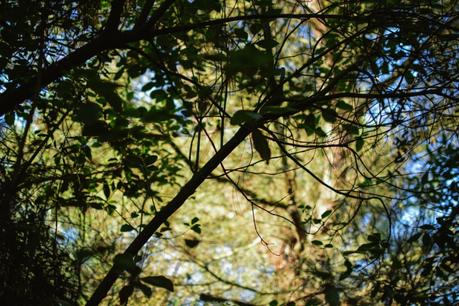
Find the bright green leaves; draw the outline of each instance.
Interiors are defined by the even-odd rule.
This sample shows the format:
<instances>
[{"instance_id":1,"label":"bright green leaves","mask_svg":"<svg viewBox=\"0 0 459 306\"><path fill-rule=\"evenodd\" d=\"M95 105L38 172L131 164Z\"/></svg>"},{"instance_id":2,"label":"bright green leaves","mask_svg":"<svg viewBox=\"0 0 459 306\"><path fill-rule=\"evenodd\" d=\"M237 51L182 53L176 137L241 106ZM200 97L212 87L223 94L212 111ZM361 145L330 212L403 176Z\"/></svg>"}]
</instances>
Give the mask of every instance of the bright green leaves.
<instances>
[{"instance_id":1,"label":"bright green leaves","mask_svg":"<svg viewBox=\"0 0 459 306\"><path fill-rule=\"evenodd\" d=\"M268 141L267 140L265 136L257 129L255 129L252 133L252 139L255 150L259 153L260 157L268 163L268 162L271 157L271 152Z\"/></svg>"},{"instance_id":2,"label":"bright green leaves","mask_svg":"<svg viewBox=\"0 0 459 306\"><path fill-rule=\"evenodd\" d=\"M241 125L247 122L255 122L261 119L262 119L262 115L258 113L250 111L243 110L239 110L234 113L234 114L231 119L230 123L233 125Z\"/></svg>"}]
</instances>

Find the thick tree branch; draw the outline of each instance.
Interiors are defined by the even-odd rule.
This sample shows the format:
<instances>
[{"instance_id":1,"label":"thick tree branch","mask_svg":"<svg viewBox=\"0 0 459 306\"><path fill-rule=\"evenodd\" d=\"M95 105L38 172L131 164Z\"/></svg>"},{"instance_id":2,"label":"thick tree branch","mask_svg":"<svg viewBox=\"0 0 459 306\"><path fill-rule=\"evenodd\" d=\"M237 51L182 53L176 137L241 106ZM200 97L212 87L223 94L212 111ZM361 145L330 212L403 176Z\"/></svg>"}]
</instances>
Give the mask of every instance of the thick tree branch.
<instances>
[{"instance_id":1,"label":"thick tree branch","mask_svg":"<svg viewBox=\"0 0 459 306\"><path fill-rule=\"evenodd\" d=\"M116 40L113 32L106 32L62 59L50 65L48 68L44 69L40 75L36 75L30 78L29 81L13 89L8 89L0 95L0 115L2 115L13 110L17 106L34 95L38 91L42 89L36 87L39 76L42 88L57 80L70 70L83 64L88 60L102 51L115 47L114 43Z\"/></svg>"},{"instance_id":2,"label":"thick tree branch","mask_svg":"<svg viewBox=\"0 0 459 306\"><path fill-rule=\"evenodd\" d=\"M148 22L143 27L125 32L111 31L106 31L85 45L71 53L62 59L54 63L42 72L40 82L41 88L36 87L38 75L32 76L28 82L19 85L15 88L4 91L0 96L0 116L11 111L16 107L38 91L60 78L73 68L80 66L88 60L104 51L114 49L121 47L127 43L151 38L156 36L177 33L203 27L223 25L230 22L254 20L269 20L283 18L297 19L324 18L353 19L360 19L364 18L363 16L357 17L329 14L271 14L238 16L212 20L167 28L156 29L156 23L165 13L168 8L173 4L174 0L166 0L152 15ZM116 20L117 10L113 10L111 20Z\"/></svg>"},{"instance_id":3,"label":"thick tree branch","mask_svg":"<svg viewBox=\"0 0 459 306\"><path fill-rule=\"evenodd\" d=\"M119 26L121 16L125 2L125 0L113 0L112 8L111 9L108 20L106 24L105 30L108 31L116 31L118 26Z\"/></svg>"},{"instance_id":4,"label":"thick tree branch","mask_svg":"<svg viewBox=\"0 0 459 306\"><path fill-rule=\"evenodd\" d=\"M134 26L134 31L145 24L154 4L155 1L153 0L148 0L144 5Z\"/></svg>"},{"instance_id":5,"label":"thick tree branch","mask_svg":"<svg viewBox=\"0 0 459 306\"><path fill-rule=\"evenodd\" d=\"M243 125L236 133L202 168L192 176L192 178L183 186L178 194L167 205L163 207L139 234L129 246L124 253L132 256L138 253L138 252L155 232L171 215L177 211L211 173L252 131L256 125ZM120 274L120 270L113 266L99 285L87 303L86 306L94 306L99 304L106 295Z\"/></svg>"},{"instance_id":6,"label":"thick tree branch","mask_svg":"<svg viewBox=\"0 0 459 306\"><path fill-rule=\"evenodd\" d=\"M147 28L154 28L158 20L165 14L167 10L171 7L175 0L166 0L161 4L159 8L155 11L147 22L145 26Z\"/></svg>"}]
</instances>

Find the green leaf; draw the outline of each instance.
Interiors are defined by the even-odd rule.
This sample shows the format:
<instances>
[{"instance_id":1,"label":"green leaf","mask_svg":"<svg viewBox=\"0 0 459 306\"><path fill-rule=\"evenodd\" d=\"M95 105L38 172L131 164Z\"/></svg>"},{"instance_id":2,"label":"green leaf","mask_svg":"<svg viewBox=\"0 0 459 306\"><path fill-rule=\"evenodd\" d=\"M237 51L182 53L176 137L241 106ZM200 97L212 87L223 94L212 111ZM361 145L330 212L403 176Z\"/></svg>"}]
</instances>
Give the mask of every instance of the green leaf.
<instances>
[{"instance_id":1,"label":"green leaf","mask_svg":"<svg viewBox=\"0 0 459 306\"><path fill-rule=\"evenodd\" d=\"M326 136L327 138L327 134L320 128L322 127L317 127L315 130L315 134L316 132L317 136L325 138Z\"/></svg>"},{"instance_id":2,"label":"green leaf","mask_svg":"<svg viewBox=\"0 0 459 306\"><path fill-rule=\"evenodd\" d=\"M269 306L275 306L279 305L277 300L272 300L269 304Z\"/></svg>"},{"instance_id":3,"label":"green leaf","mask_svg":"<svg viewBox=\"0 0 459 306\"><path fill-rule=\"evenodd\" d=\"M10 126L13 126L15 121L15 114L14 112L10 112L6 114L5 113L4 118L5 122Z\"/></svg>"},{"instance_id":4,"label":"green leaf","mask_svg":"<svg viewBox=\"0 0 459 306\"><path fill-rule=\"evenodd\" d=\"M199 234L201 234L201 228L199 224L193 224L195 225L191 226L191 230L193 230L195 232Z\"/></svg>"},{"instance_id":5,"label":"green leaf","mask_svg":"<svg viewBox=\"0 0 459 306\"><path fill-rule=\"evenodd\" d=\"M321 218L325 218L331 215L332 211L333 210L329 210L325 211L323 214L322 212Z\"/></svg>"},{"instance_id":6,"label":"green leaf","mask_svg":"<svg viewBox=\"0 0 459 306\"><path fill-rule=\"evenodd\" d=\"M244 30L240 28L236 28L234 31L235 36L243 40L246 40L248 38L248 34Z\"/></svg>"},{"instance_id":7,"label":"green leaf","mask_svg":"<svg viewBox=\"0 0 459 306\"><path fill-rule=\"evenodd\" d=\"M416 241L421 237L422 233L420 232L417 233L410 237L407 241L408 243L412 243Z\"/></svg>"},{"instance_id":8,"label":"green leaf","mask_svg":"<svg viewBox=\"0 0 459 306\"><path fill-rule=\"evenodd\" d=\"M278 42L272 39L264 39L260 41L255 44L264 49L269 50L273 48L278 45Z\"/></svg>"},{"instance_id":9,"label":"green leaf","mask_svg":"<svg viewBox=\"0 0 459 306\"><path fill-rule=\"evenodd\" d=\"M115 256L114 261L114 266L121 269L129 272L132 274L137 274L141 272L141 270L135 263L133 259L133 256L129 254L119 254Z\"/></svg>"},{"instance_id":10,"label":"green leaf","mask_svg":"<svg viewBox=\"0 0 459 306\"><path fill-rule=\"evenodd\" d=\"M322 117L323 117L325 121L332 123L336 122L337 116L337 114L335 110L328 108L322 110Z\"/></svg>"},{"instance_id":11,"label":"green leaf","mask_svg":"<svg viewBox=\"0 0 459 306\"><path fill-rule=\"evenodd\" d=\"M346 278L351 274L353 270L353 266L351 262L347 259L346 258L344 265L345 263L346 269L346 271L341 274L339 280L342 280Z\"/></svg>"},{"instance_id":12,"label":"green leaf","mask_svg":"<svg viewBox=\"0 0 459 306\"><path fill-rule=\"evenodd\" d=\"M153 82L150 82L146 83L146 84L142 86L141 91L145 91L144 92L151 90L154 86L155 84Z\"/></svg>"},{"instance_id":13,"label":"green leaf","mask_svg":"<svg viewBox=\"0 0 459 306\"><path fill-rule=\"evenodd\" d=\"M95 103L90 102L88 103L81 104L78 110L77 115L79 120L84 123L90 125L95 124L101 116L102 114L102 110L101 106Z\"/></svg>"},{"instance_id":14,"label":"green leaf","mask_svg":"<svg viewBox=\"0 0 459 306\"><path fill-rule=\"evenodd\" d=\"M339 292L337 288L333 286L327 286L324 293L325 295L325 299L328 304L332 306L338 306L340 305L340 301Z\"/></svg>"},{"instance_id":15,"label":"green leaf","mask_svg":"<svg viewBox=\"0 0 459 306\"><path fill-rule=\"evenodd\" d=\"M192 2L192 5L196 6L196 8L203 11L210 12L214 10L218 12L219 11L221 10L221 5L219 1L217 0L196 0Z\"/></svg>"},{"instance_id":16,"label":"green leaf","mask_svg":"<svg viewBox=\"0 0 459 306\"><path fill-rule=\"evenodd\" d=\"M321 219L315 218L311 220L314 222L312 223L317 224L319 224L323 221Z\"/></svg>"},{"instance_id":17,"label":"green leaf","mask_svg":"<svg viewBox=\"0 0 459 306\"><path fill-rule=\"evenodd\" d=\"M141 278L141 282L142 281L156 287L158 287L166 289L172 292L174 291L174 287L172 281L169 279L163 276L148 276L150 277L145 277Z\"/></svg>"},{"instance_id":18,"label":"green leaf","mask_svg":"<svg viewBox=\"0 0 459 306\"><path fill-rule=\"evenodd\" d=\"M132 285L128 285L126 286L125 286L120 290L119 295L120 300L120 304L123 305L127 304L129 298L132 294L134 290L134 288Z\"/></svg>"},{"instance_id":19,"label":"green leaf","mask_svg":"<svg viewBox=\"0 0 459 306\"><path fill-rule=\"evenodd\" d=\"M337 108L339 108L346 111L353 111L353 106L341 100L336 104Z\"/></svg>"},{"instance_id":20,"label":"green leaf","mask_svg":"<svg viewBox=\"0 0 459 306\"><path fill-rule=\"evenodd\" d=\"M261 114L250 111L243 110L239 110L234 113L234 114L231 119L230 123L233 125L241 125L245 123L246 122L251 122L260 120L263 116Z\"/></svg>"},{"instance_id":21,"label":"green leaf","mask_svg":"<svg viewBox=\"0 0 459 306\"><path fill-rule=\"evenodd\" d=\"M406 71L405 76L405 78L408 84L412 84L413 83L415 78L411 72L412 71L407 70L409 71Z\"/></svg>"},{"instance_id":22,"label":"green leaf","mask_svg":"<svg viewBox=\"0 0 459 306\"><path fill-rule=\"evenodd\" d=\"M111 193L109 185L107 181L105 181L103 185L103 190L104 194L107 199L110 197L110 193Z\"/></svg>"},{"instance_id":23,"label":"green leaf","mask_svg":"<svg viewBox=\"0 0 459 306\"><path fill-rule=\"evenodd\" d=\"M319 240L312 240L311 243L315 245L319 246L323 245L323 242Z\"/></svg>"},{"instance_id":24,"label":"green leaf","mask_svg":"<svg viewBox=\"0 0 459 306\"><path fill-rule=\"evenodd\" d=\"M152 289L148 286L142 283L138 282L136 282L135 285L135 287L139 288L146 297L151 297L152 293Z\"/></svg>"},{"instance_id":25,"label":"green leaf","mask_svg":"<svg viewBox=\"0 0 459 306\"><path fill-rule=\"evenodd\" d=\"M322 304L320 300L317 298L313 298L309 299L306 303L305 306L320 306L318 305Z\"/></svg>"},{"instance_id":26,"label":"green leaf","mask_svg":"<svg viewBox=\"0 0 459 306\"><path fill-rule=\"evenodd\" d=\"M268 141L267 140L263 134L257 129L252 132L252 138L255 149L258 152L262 159L268 162L271 156L271 153Z\"/></svg>"},{"instance_id":27,"label":"green leaf","mask_svg":"<svg viewBox=\"0 0 459 306\"><path fill-rule=\"evenodd\" d=\"M115 82L105 81L107 80L102 80L98 77L91 77L88 81L88 86L95 92L100 96L104 98L113 109L118 112L122 110L122 107L125 101L117 94L116 89L121 86Z\"/></svg>"},{"instance_id":28,"label":"green leaf","mask_svg":"<svg viewBox=\"0 0 459 306\"><path fill-rule=\"evenodd\" d=\"M363 138L359 136L355 138L356 142L355 140L355 147L357 152L361 150L364 144Z\"/></svg>"},{"instance_id":29,"label":"green leaf","mask_svg":"<svg viewBox=\"0 0 459 306\"><path fill-rule=\"evenodd\" d=\"M185 243L187 247L191 248L195 248L200 242L200 240L196 239L185 239Z\"/></svg>"},{"instance_id":30,"label":"green leaf","mask_svg":"<svg viewBox=\"0 0 459 306\"><path fill-rule=\"evenodd\" d=\"M377 242L381 241L381 237L380 233L374 233L368 236L368 240L372 242Z\"/></svg>"},{"instance_id":31,"label":"green leaf","mask_svg":"<svg viewBox=\"0 0 459 306\"><path fill-rule=\"evenodd\" d=\"M124 69L119 69L121 70L118 70L115 74L113 78L114 80L118 80L122 77L124 73Z\"/></svg>"},{"instance_id":32,"label":"green leaf","mask_svg":"<svg viewBox=\"0 0 459 306\"><path fill-rule=\"evenodd\" d=\"M128 224L123 224L120 229L121 232L129 232L134 230L136 229L132 226Z\"/></svg>"},{"instance_id":33,"label":"green leaf","mask_svg":"<svg viewBox=\"0 0 459 306\"><path fill-rule=\"evenodd\" d=\"M427 233L424 233L422 236L422 248L424 252L426 252L430 251L431 247L432 247L433 243L432 237Z\"/></svg>"},{"instance_id":34,"label":"green leaf","mask_svg":"<svg viewBox=\"0 0 459 306\"><path fill-rule=\"evenodd\" d=\"M356 252L361 253L365 253L372 250L376 246L375 243L371 242L373 243L369 243L360 245L356 251Z\"/></svg>"},{"instance_id":35,"label":"green leaf","mask_svg":"<svg viewBox=\"0 0 459 306\"><path fill-rule=\"evenodd\" d=\"M248 44L243 49L232 51L230 54L230 58L228 63L226 69L230 75L238 72L255 73L257 72L257 70L263 67L267 67L273 60L272 55L269 55L266 51L262 51L256 48L254 45Z\"/></svg>"},{"instance_id":36,"label":"green leaf","mask_svg":"<svg viewBox=\"0 0 459 306\"><path fill-rule=\"evenodd\" d=\"M358 135L359 133L359 129L356 125L350 124L343 124L343 126L344 130L345 130L349 133L354 135Z\"/></svg>"},{"instance_id":37,"label":"green leaf","mask_svg":"<svg viewBox=\"0 0 459 306\"><path fill-rule=\"evenodd\" d=\"M163 101L167 99L168 95L165 91L161 89L156 89L158 90L153 90L150 94L150 98L153 100L159 101Z\"/></svg>"},{"instance_id":38,"label":"green leaf","mask_svg":"<svg viewBox=\"0 0 459 306\"><path fill-rule=\"evenodd\" d=\"M199 218L198 217L194 217L191 221L191 224L194 224L198 222L199 220Z\"/></svg>"}]
</instances>

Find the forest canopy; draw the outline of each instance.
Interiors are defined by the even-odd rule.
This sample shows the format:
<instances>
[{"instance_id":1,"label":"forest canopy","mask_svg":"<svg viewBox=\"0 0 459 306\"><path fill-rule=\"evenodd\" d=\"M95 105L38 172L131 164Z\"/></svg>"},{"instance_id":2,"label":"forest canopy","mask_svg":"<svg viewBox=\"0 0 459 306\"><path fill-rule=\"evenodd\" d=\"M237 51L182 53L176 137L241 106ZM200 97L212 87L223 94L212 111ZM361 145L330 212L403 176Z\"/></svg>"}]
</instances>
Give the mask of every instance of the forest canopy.
<instances>
[{"instance_id":1,"label":"forest canopy","mask_svg":"<svg viewBox=\"0 0 459 306\"><path fill-rule=\"evenodd\" d=\"M352 0L160 0L42 1L3 0L0 8L0 305L273 305L456 305L459 301L459 119L459 6L456 0Z\"/></svg>"}]
</instances>

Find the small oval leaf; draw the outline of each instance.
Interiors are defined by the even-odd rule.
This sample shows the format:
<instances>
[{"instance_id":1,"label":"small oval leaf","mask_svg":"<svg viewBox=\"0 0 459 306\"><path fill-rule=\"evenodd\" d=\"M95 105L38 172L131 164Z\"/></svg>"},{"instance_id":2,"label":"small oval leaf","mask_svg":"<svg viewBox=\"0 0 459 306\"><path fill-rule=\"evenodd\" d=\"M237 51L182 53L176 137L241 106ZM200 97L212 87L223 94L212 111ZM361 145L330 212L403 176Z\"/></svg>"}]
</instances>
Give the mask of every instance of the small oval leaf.
<instances>
[{"instance_id":1,"label":"small oval leaf","mask_svg":"<svg viewBox=\"0 0 459 306\"><path fill-rule=\"evenodd\" d=\"M258 152L262 159L268 162L271 156L271 153L268 141L267 140L261 132L257 129L253 131L252 136L253 143L256 151Z\"/></svg>"},{"instance_id":2,"label":"small oval leaf","mask_svg":"<svg viewBox=\"0 0 459 306\"><path fill-rule=\"evenodd\" d=\"M170 291L174 291L174 289L173 284L171 280L163 276L148 276L150 277L145 277L141 278L142 281L156 287L158 287L166 289Z\"/></svg>"}]
</instances>

